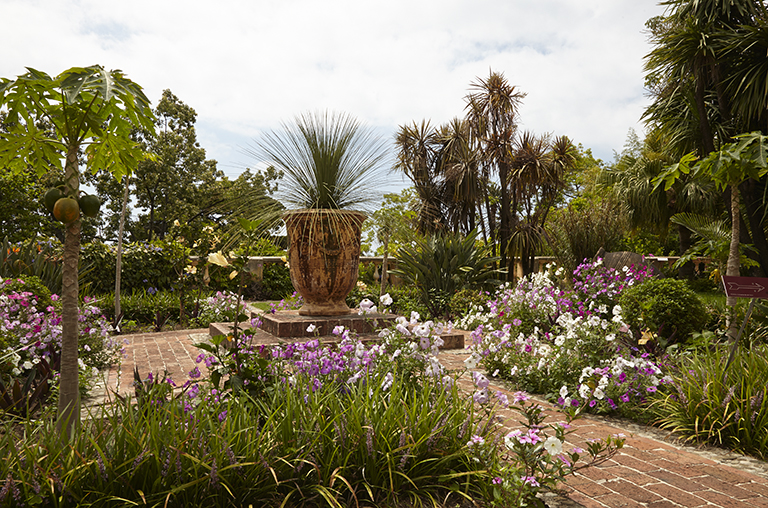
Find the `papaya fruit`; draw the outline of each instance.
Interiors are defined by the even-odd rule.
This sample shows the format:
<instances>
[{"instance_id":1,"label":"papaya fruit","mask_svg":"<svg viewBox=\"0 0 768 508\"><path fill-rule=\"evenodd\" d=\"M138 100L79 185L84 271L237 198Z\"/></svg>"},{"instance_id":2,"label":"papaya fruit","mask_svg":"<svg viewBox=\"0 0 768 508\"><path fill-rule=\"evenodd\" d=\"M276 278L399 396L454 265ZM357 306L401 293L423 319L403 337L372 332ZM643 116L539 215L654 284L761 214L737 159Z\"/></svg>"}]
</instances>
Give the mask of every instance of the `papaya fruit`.
<instances>
[{"instance_id":1,"label":"papaya fruit","mask_svg":"<svg viewBox=\"0 0 768 508\"><path fill-rule=\"evenodd\" d=\"M70 197L63 197L56 201L53 210L53 214L56 219L66 224L71 223L80 217L80 208L77 201Z\"/></svg>"},{"instance_id":2,"label":"papaya fruit","mask_svg":"<svg viewBox=\"0 0 768 508\"><path fill-rule=\"evenodd\" d=\"M80 208L83 214L89 217L96 217L99 212L101 203L98 196L92 195L85 195L80 197L79 204Z\"/></svg>"},{"instance_id":3,"label":"papaya fruit","mask_svg":"<svg viewBox=\"0 0 768 508\"><path fill-rule=\"evenodd\" d=\"M60 189L55 187L50 189L45 193L44 198L44 203L46 208L50 212L52 212L56 202L64 196Z\"/></svg>"}]
</instances>

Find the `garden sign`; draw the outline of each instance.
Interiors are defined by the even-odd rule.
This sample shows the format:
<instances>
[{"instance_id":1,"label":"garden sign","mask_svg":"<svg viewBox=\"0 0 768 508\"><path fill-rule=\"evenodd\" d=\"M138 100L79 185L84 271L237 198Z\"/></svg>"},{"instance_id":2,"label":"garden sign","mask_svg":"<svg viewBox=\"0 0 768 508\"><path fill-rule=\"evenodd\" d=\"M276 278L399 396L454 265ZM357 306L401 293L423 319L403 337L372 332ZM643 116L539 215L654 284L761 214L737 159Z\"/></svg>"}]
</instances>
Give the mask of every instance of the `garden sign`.
<instances>
[{"instance_id":1,"label":"garden sign","mask_svg":"<svg viewBox=\"0 0 768 508\"><path fill-rule=\"evenodd\" d=\"M722 375L724 380L728 368L733 360L735 352L741 336L752 312L755 304L758 299L768 299L768 278L726 276L722 276L725 293L727 297L744 298L752 298L741 327L731 347L726 365Z\"/></svg>"}]
</instances>

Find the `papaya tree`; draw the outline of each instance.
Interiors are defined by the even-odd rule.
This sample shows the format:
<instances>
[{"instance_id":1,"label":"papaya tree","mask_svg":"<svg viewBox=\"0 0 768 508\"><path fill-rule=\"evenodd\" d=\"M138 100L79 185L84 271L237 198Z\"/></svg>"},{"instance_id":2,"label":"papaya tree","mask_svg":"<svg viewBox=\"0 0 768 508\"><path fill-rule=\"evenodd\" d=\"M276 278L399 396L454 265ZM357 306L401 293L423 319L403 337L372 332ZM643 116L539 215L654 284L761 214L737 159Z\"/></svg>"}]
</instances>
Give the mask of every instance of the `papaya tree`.
<instances>
[{"instance_id":1,"label":"papaya tree","mask_svg":"<svg viewBox=\"0 0 768 508\"><path fill-rule=\"evenodd\" d=\"M140 145L131 139L133 129L154 130L154 122L150 104L139 85L130 80L119 70L108 71L98 66L71 68L54 77L32 68L14 80L0 78L0 109L7 109L7 131L0 134L0 166L18 171L31 167L40 176L52 171L64 169L64 195L76 203L80 195L81 168L93 172L104 169L119 179L131 173L143 156ZM78 267L81 225L79 211L68 201L67 213L58 215L65 219L65 236L63 257L62 308L62 342L60 384L58 407L58 426L65 440L78 428L80 413L78 367ZM43 130L39 126L46 123L54 128Z\"/></svg>"},{"instance_id":2,"label":"papaya tree","mask_svg":"<svg viewBox=\"0 0 768 508\"><path fill-rule=\"evenodd\" d=\"M655 180L656 187L664 185L664 190L668 191L674 183L687 174L708 178L721 190L730 190L731 236L726 272L727 276L740 276L739 228L741 212L739 186L743 182L749 180L758 180L768 175L768 137L759 131L734 136L734 142L723 145L719 151L714 151L698 162L692 153L686 155L677 163L666 168ZM737 331L736 323L730 318L729 323L729 338L734 339ZM727 297L727 304L730 309L735 309L736 297Z\"/></svg>"}]
</instances>

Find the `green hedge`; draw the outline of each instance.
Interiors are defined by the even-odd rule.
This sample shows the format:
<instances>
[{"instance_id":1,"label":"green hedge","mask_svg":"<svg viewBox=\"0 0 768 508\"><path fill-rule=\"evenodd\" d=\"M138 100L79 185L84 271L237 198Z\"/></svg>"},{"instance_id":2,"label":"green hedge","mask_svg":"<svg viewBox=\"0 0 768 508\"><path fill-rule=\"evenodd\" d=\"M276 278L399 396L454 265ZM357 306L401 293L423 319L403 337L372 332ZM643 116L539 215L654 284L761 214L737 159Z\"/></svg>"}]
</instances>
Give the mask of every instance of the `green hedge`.
<instances>
[{"instance_id":1,"label":"green hedge","mask_svg":"<svg viewBox=\"0 0 768 508\"><path fill-rule=\"evenodd\" d=\"M136 242L124 245L122 261L121 287L129 290L153 288L158 289L170 289L177 281L189 259L189 250L177 242ZM89 271L84 275L85 282L90 284L90 291L94 294L102 294L114 291L116 264L116 247L99 242L93 242L82 246L81 258L84 265L89 267Z\"/></svg>"}]
</instances>

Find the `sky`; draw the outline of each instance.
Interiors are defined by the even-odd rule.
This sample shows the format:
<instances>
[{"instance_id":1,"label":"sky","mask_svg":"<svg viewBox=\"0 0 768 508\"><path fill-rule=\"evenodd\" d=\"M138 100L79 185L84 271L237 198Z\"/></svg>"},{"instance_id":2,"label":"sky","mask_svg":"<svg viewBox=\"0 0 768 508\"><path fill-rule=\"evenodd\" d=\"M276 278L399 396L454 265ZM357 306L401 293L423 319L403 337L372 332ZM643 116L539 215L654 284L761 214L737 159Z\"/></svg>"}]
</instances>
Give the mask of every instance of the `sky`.
<instances>
[{"instance_id":1,"label":"sky","mask_svg":"<svg viewBox=\"0 0 768 508\"><path fill-rule=\"evenodd\" d=\"M196 128L200 144L230 179L258 163L245 153L262 132L276 129L306 111L331 111L349 114L391 141L399 126L427 120L437 126L463 114L471 84L497 71L526 96L520 109L520 128L540 134L566 135L608 163L623 147L630 128L643 137L642 114L649 101L643 90L643 58L651 50L644 28L645 21L665 11L655 0L216 0L122 0L0 0L4 43L0 53L0 77L15 79L30 67L55 75L73 66L103 65L106 69L119 69L141 86L154 105L167 88L198 113Z\"/></svg>"}]
</instances>

